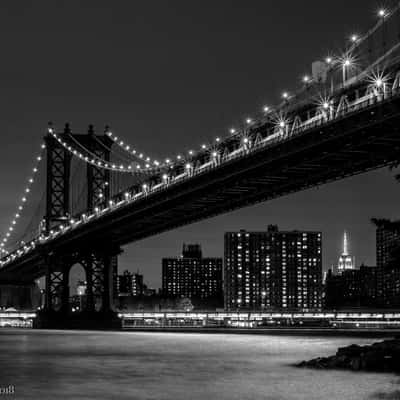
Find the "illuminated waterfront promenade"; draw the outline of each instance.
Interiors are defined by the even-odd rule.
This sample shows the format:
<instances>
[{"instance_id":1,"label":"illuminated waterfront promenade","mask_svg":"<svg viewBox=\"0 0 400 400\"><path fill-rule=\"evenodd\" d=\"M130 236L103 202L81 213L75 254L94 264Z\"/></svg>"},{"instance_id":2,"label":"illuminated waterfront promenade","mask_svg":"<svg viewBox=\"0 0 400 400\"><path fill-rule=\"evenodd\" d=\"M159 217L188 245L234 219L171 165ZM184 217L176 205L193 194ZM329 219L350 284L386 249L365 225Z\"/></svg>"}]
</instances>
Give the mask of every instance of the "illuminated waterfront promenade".
<instances>
[{"instance_id":1,"label":"illuminated waterfront promenade","mask_svg":"<svg viewBox=\"0 0 400 400\"><path fill-rule=\"evenodd\" d=\"M243 329L250 330L263 330L282 328L317 330L324 329L333 331L340 330L389 332L395 334L400 334L400 312L321 312L317 313L307 312L214 312L179 312L168 311L164 312L144 312L122 313L118 314L122 330L137 329L151 330L190 329L203 330L218 329L238 330ZM0 311L0 327L34 328L38 316L36 312Z\"/></svg>"},{"instance_id":2,"label":"illuminated waterfront promenade","mask_svg":"<svg viewBox=\"0 0 400 400\"><path fill-rule=\"evenodd\" d=\"M119 314L123 329L142 329L197 328L218 328L235 329L239 328L252 329L285 328L309 328L344 329L371 330L387 330L400 332L400 312L380 312L322 312L318 313L300 312L219 312L145 312L123 313Z\"/></svg>"}]
</instances>

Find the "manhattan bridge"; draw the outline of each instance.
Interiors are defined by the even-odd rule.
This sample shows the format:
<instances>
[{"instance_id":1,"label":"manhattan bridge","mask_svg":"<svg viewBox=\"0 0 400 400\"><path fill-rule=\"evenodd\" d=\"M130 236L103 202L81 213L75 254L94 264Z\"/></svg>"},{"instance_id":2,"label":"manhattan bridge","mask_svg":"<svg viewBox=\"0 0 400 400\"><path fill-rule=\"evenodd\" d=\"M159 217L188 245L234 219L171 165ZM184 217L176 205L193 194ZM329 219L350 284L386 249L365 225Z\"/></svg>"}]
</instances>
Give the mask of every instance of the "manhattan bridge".
<instances>
[{"instance_id":1,"label":"manhattan bridge","mask_svg":"<svg viewBox=\"0 0 400 400\"><path fill-rule=\"evenodd\" d=\"M312 64L312 73L303 77L300 89L283 93L281 102L274 106L264 106L261 112L243 121L243 125L198 146L197 150L168 155L158 160L128 142L129 137L117 137L109 127L98 133L91 125L86 132L77 132L68 123L62 128L49 124L26 187L0 243L0 283L29 284L44 276L46 283L44 312L52 318L68 313L70 269L75 265L81 265L86 272L87 290L86 312L101 315L112 312L114 272L123 246L150 236L243 207L386 166L398 166L400 158L400 11L398 6L391 10L379 9L376 25L363 35L350 37L341 53L328 55ZM30 207L30 199L41 199Z\"/></svg>"}]
</instances>

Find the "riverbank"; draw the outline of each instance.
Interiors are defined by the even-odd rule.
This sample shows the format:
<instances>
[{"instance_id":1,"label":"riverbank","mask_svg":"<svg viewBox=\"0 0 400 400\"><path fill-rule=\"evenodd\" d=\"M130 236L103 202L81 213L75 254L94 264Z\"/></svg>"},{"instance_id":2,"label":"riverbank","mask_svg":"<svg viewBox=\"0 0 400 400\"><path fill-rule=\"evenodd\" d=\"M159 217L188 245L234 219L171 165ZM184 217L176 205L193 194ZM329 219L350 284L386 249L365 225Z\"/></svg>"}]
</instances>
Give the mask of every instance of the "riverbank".
<instances>
[{"instance_id":1,"label":"riverbank","mask_svg":"<svg viewBox=\"0 0 400 400\"><path fill-rule=\"evenodd\" d=\"M295 328L291 327L285 328L215 328L202 327L200 328L182 327L130 327L127 329L123 329L123 331L145 332L155 332L160 333L164 332L177 333L192 333L215 334L239 334L268 335L306 336L358 337L365 338L379 338L386 337L391 338L399 336L400 338L400 330L376 329L350 329L328 328Z\"/></svg>"},{"instance_id":2,"label":"riverbank","mask_svg":"<svg viewBox=\"0 0 400 400\"><path fill-rule=\"evenodd\" d=\"M296 366L303 368L324 369L341 369L357 371L382 372L400 372L400 339L393 339L362 346L353 344L345 347L339 348L335 355L327 357L320 357L307 361L303 361Z\"/></svg>"}]
</instances>

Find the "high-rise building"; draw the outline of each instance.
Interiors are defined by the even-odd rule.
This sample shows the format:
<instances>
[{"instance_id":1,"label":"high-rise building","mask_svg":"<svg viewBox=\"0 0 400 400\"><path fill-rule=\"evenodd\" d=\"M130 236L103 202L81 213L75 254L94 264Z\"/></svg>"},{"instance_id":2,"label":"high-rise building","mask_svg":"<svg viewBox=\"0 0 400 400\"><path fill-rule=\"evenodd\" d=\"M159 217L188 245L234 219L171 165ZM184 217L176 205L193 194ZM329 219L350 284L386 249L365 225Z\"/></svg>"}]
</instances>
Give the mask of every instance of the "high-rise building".
<instances>
[{"instance_id":1,"label":"high-rise building","mask_svg":"<svg viewBox=\"0 0 400 400\"><path fill-rule=\"evenodd\" d=\"M338 269L337 267L338 274L340 274L348 270L354 270L355 268L355 259L349 253L349 247L347 233L345 230L343 240L343 249L342 253L339 258L338 263Z\"/></svg>"},{"instance_id":2,"label":"high-rise building","mask_svg":"<svg viewBox=\"0 0 400 400\"><path fill-rule=\"evenodd\" d=\"M377 288L378 296L381 300L382 307L383 306L391 308L400 306L400 221L392 221L383 219L381 220L374 220L377 226L376 233L376 251L378 274Z\"/></svg>"},{"instance_id":3,"label":"high-rise building","mask_svg":"<svg viewBox=\"0 0 400 400\"><path fill-rule=\"evenodd\" d=\"M241 309L258 310L315 310L321 308L322 286L322 241L321 232L279 231L277 226L269 225L267 232L248 232L244 230L225 233L224 297L226 310L237 310Z\"/></svg>"},{"instance_id":4,"label":"high-rise building","mask_svg":"<svg viewBox=\"0 0 400 400\"><path fill-rule=\"evenodd\" d=\"M183 244L182 256L175 258L162 258L162 291L165 296L172 297L186 297L191 299L194 304L199 307L209 304L213 304L222 306L222 258L203 258L200 245L187 245Z\"/></svg>"},{"instance_id":5,"label":"high-rise building","mask_svg":"<svg viewBox=\"0 0 400 400\"><path fill-rule=\"evenodd\" d=\"M119 296L135 296L135 297L143 295L144 289L143 279L143 275L136 273L134 274L127 270L125 270L122 275L118 275L118 290Z\"/></svg>"}]
</instances>

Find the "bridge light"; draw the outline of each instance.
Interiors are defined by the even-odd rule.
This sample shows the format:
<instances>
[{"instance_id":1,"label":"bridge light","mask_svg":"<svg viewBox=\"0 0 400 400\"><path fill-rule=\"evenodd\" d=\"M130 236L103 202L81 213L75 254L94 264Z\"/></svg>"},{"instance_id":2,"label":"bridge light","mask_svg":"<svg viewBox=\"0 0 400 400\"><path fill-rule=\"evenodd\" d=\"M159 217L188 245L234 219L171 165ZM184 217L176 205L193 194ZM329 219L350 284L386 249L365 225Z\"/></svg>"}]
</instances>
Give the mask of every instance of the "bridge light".
<instances>
[{"instance_id":1,"label":"bridge light","mask_svg":"<svg viewBox=\"0 0 400 400\"><path fill-rule=\"evenodd\" d=\"M375 85L379 88L383 86L383 80L381 78L377 78L375 82Z\"/></svg>"},{"instance_id":2,"label":"bridge light","mask_svg":"<svg viewBox=\"0 0 400 400\"><path fill-rule=\"evenodd\" d=\"M138 165L136 165L136 169L141 169L141 167L138 163Z\"/></svg>"},{"instance_id":3,"label":"bridge light","mask_svg":"<svg viewBox=\"0 0 400 400\"><path fill-rule=\"evenodd\" d=\"M352 34L354 35L351 35L350 39L353 43L357 42L359 38L358 37L356 34Z\"/></svg>"},{"instance_id":4,"label":"bridge light","mask_svg":"<svg viewBox=\"0 0 400 400\"><path fill-rule=\"evenodd\" d=\"M151 160L150 157L147 157L146 160L148 162Z\"/></svg>"},{"instance_id":5,"label":"bridge light","mask_svg":"<svg viewBox=\"0 0 400 400\"><path fill-rule=\"evenodd\" d=\"M70 221L70 224L74 224L75 222L75 220L74 219L70 219L69 223Z\"/></svg>"},{"instance_id":6,"label":"bridge light","mask_svg":"<svg viewBox=\"0 0 400 400\"><path fill-rule=\"evenodd\" d=\"M283 120L279 122L279 126L280 128L284 128L286 125L285 120L284 122Z\"/></svg>"},{"instance_id":7,"label":"bridge light","mask_svg":"<svg viewBox=\"0 0 400 400\"><path fill-rule=\"evenodd\" d=\"M263 109L263 110L265 113L269 112L270 108L268 106L264 106Z\"/></svg>"},{"instance_id":8,"label":"bridge light","mask_svg":"<svg viewBox=\"0 0 400 400\"><path fill-rule=\"evenodd\" d=\"M42 157L41 159L41 156L38 156L37 159L37 161L41 161Z\"/></svg>"},{"instance_id":9,"label":"bridge light","mask_svg":"<svg viewBox=\"0 0 400 400\"><path fill-rule=\"evenodd\" d=\"M23 197L22 200L22 202L26 202L27 201L26 197Z\"/></svg>"},{"instance_id":10,"label":"bridge light","mask_svg":"<svg viewBox=\"0 0 400 400\"><path fill-rule=\"evenodd\" d=\"M214 158L217 157L217 152L215 151L211 153L213 154L212 155Z\"/></svg>"},{"instance_id":11,"label":"bridge light","mask_svg":"<svg viewBox=\"0 0 400 400\"><path fill-rule=\"evenodd\" d=\"M43 149L47 148L46 147L45 144L42 144L41 147Z\"/></svg>"},{"instance_id":12,"label":"bridge light","mask_svg":"<svg viewBox=\"0 0 400 400\"><path fill-rule=\"evenodd\" d=\"M307 75L305 75L302 80L303 80L304 83L306 83L310 82L310 77Z\"/></svg>"},{"instance_id":13,"label":"bridge light","mask_svg":"<svg viewBox=\"0 0 400 400\"><path fill-rule=\"evenodd\" d=\"M141 158L143 158L143 154L141 152L139 155L139 158L143 159Z\"/></svg>"},{"instance_id":14,"label":"bridge light","mask_svg":"<svg viewBox=\"0 0 400 400\"><path fill-rule=\"evenodd\" d=\"M378 16L382 18L384 18L387 14L386 10L384 9L379 9L378 12Z\"/></svg>"},{"instance_id":15,"label":"bridge light","mask_svg":"<svg viewBox=\"0 0 400 400\"><path fill-rule=\"evenodd\" d=\"M195 153L191 150L188 151L189 155L193 155Z\"/></svg>"},{"instance_id":16,"label":"bridge light","mask_svg":"<svg viewBox=\"0 0 400 400\"><path fill-rule=\"evenodd\" d=\"M124 195L126 199L128 199L130 195L130 193L129 192L125 192Z\"/></svg>"},{"instance_id":17,"label":"bridge light","mask_svg":"<svg viewBox=\"0 0 400 400\"><path fill-rule=\"evenodd\" d=\"M247 118L246 121L247 124L251 124L252 122L253 121L249 118Z\"/></svg>"},{"instance_id":18,"label":"bridge light","mask_svg":"<svg viewBox=\"0 0 400 400\"><path fill-rule=\"evenodd\" d=\"M177 158L179 160L181 160L182 156L181 158L181 155L177 155L176 159Z\"/></svg>"},{"instance_id":19,"label":"bridge light","mask_svg":"<svg viewBox=\"0 0 400 400\"><path fill-rule=\"evenodd\" d=\"M247 144L249 141L249 140L246 136L243 140L243 143Z\"/></svg>"},{"instance_id":20,"label":"bridge light","mask_svg":"<svg viewBox=\"0 0 400 400\"><path fill-rule=\"evenodd\" d=\"M329 107L329 103L326 101L322 103L324 104L322 105L324 109L328 109Z\"/></svg>"},{"instance_id":21,"label":"bridge light","mask_svg":"<svg viewBox=\"0 0 400 400\"><path fill-rule=\"evenodd\" d=\"M189 163L187 163L185 167L186 167L187 170L190 170L191 168L191 164Z\"/></svg>"},{"instance_id":22,"label":"bridge light","mask_svg":"<svg viewBox=\"0 0 400 400\"><path fill-rule=\"evenodd\" d=\"M143 190L145 190L149 187L148 186L147 184L143 184L142 186Z\"/></svg>"},{"instance_id":23,"label":"bridge light","mask_svg":"<svg viewBox=\"0 0 400 400\"><path fill-rule=\"evenodd\" d=\"M125 148L128 152L130 150L130 146L128 145L127 144Z\"/></svg>"},{"instance_id":24,"label":"bridge light","mask_svg":"<svg viewBox=\"0 0 400 400\"><path fill-rule=\"evenodd\" d=\"M163 181L167 181L168 179L168 175L167 174L163 174L162 177Z\"/></svg>"},{"instance_id":25,"label":"bridge light","mask_svg":"<svg viewBox=\"0 0 400 400\"><path fill-rule=\"evenodd\" d=\"M349 58L345 58L347 59L344 59L342 65L345 67L347 67L351 65L351 60Z\"/></svg>"},{"instance_id":26,"label":"bridge light","mask_svg":"<svg viewBox=\"0 0 400 400\"><path fill-rule=\"evenodd\" d=\"M286 100L287 98L288 100L289 94L287 92L283 92L282 94L282 98Z\"/></svg>"},{"instance_id":27,"label":"bridge light","mask_svg":"<svg viewBox=\"0 0 400 400\"><path fill-rule=\"evenodd\" d=\"M35 173L39 170L36 168L37 167L33 168L33 172Z\"/></svg>"},{"instance_id":28,"label":"bridge light","mask_svg":"<svg viewBox=\"0 0 400 400\"><path fill-rule=\"evenodd\" d=\"M215 142L220 142L220 138L218 137L217 136L215 140L217 141Z\"/></svg>"},{"instance_id":29,"label":"bridge light","mask_svg":"<svg viewBox=\"0 0 400 400\"><path fill-rule=\"evenodd\" d=\"M332 57L328 57L330 56L326 57L325 61L327 64L331 64L333 60L332 61Z\"/></svg>"}]
</instances>

